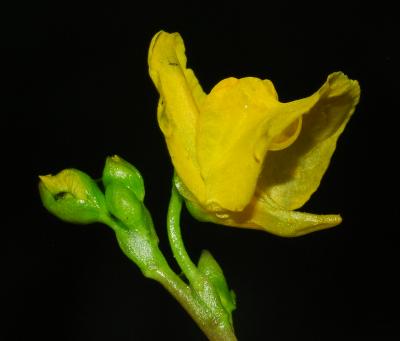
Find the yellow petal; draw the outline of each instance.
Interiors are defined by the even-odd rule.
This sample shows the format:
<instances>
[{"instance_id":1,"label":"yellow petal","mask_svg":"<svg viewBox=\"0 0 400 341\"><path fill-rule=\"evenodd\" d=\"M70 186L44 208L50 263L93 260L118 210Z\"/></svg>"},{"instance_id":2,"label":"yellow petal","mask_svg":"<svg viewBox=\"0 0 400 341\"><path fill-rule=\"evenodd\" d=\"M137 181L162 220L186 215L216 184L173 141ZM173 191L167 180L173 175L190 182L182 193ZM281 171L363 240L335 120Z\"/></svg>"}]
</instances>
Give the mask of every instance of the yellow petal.
<instances>
[{"instance_id":1,"label":"yellow petal","mask_svg":"<svg viewBox=\"0 0 400 341\"><path fill-rule=\"evenodd\" d=\"M265 156L268 150L279 150L289 147L299 135L302 128L302 116L308 113L318 100L318 96L313 96L286 104L278 102L276 93L271 81L250 77L240 79L229 78L218 83L204 101L201 107L198 123L197 148L201 173L206 185L206 201L203 206L212 211L241 211L248 205L254 193L259 176L261 172Z\"/></svg>"},{"instance_id":2,"label":"yellow petal","mask_svg":"<svg viewBox=\"0 0 400 341\"><path fill-rule=\"evenodd\" d=\"M40 179L45 186L48 191L53 195L60 193L64 193L67 195L71 195L75 198L81 200L85 200L89 197L87 187L89 186L85 182L80 172L74 169L65 169L55 175L51 175L39 176Z\"/></svg>"},{"instance_id":3,"label":"yellow petal","mask_svg":"<svg viewBox=\"0 0 400 341\"><path fill-rule=\"evenodd\" d=\"M255 197L251 205L247 208L247 212L243 212L242 220L248 214L248 221L243 223L242 227L248 226L263 230L276 235L284 237L295 237L336 226L341 223L342 219L339 215L320 215L282 209L271 200L267 200Z\"/></svg>"},{"instance_id":4,"label":"yellow petal","mask_svg":"<svg viewBox=\"0 0 400 341\"><path fill-rule=\"evenodd\" d=\"M358 82L349 79L342 73L338 72L330 75L327 81L317 93L302 101L310 99L314 104L308 114L304 115L301 133L295 142L287 149L274 152L269 152L265 160L264 167L256 190L260 196L270 198L280 206L288 210L293 210L302 206L319 186L321 179L327 168L336 146L337 139L343 131L359 100L360 90ZM296 106L298 101L286 103L287 107Z\"/></svg>"},{"instance_id":5,"label":"yellow petal","mask_svg":"<svg viewBox=\"0 0 400 341\"><path fill-rule=\"evenodd\" d=\"M196 124L199 110L198 108L204 99L205 95L192 70L186 68L186 60L184 42L178 33L168 33L161 31L153 37L150 47L148 57L149 71L150 75L160 95L157 113L159 125L164 134L169 152L174 166L177 172L191 192L201 201L204 196L204 184L201 178L195 150Z\"/></svg>"},{"instance_id":6,"label":"yellow petal","mask_svg":"<svg viewBox=\"0 0 400 341\"><path fill-rule=\"evenodd\" d=\"M186 199L186 205L191 214L200 221L205 221L227 226L263 230L272 234L283 237L296 237L325 229L336 226L341 223L342 219L339 215L319 215L287 210L281 208L269 199L266 200L254 197L251 203L241 212L228 212L216 214L212 212L208 212L195 203Z\"/></svg>"},{"instance_id":7,"label":"yellow petal","mask_svg":"<svg viewBox=\"0 0 400 341\"><path fill-rule=\"evenodd\" d=\"M260 138L256 145L254 150L256 158L263 160L265 158L267 151L277 151L288 148L297 138L302 130L303 115L307 115L317 102L319 97L315 95L288 103L278 102L273 111L260 126L259 130L262 131Z\"/></svg>"},{"instance_id":8,"label":"yellow petal","mask_svg":"<svg viewBox=\"0 0 400 341\"><path fill-rule=\"evenodd\" d=\"M300 133L302 126L302 116L298 117L294 122L290 124L284 129L276 136L273 138L268 146L268 150L273 151L275 151L285 149L288 147L296 140Z\"/></svg>"},{"instance_id":9,"label":"yellow petal","mask_svg":"<svg viewBox=\"0 0 400 341\"><path fill-rule=\"evenodd\" d=\"M272 84L253 77L241 78L243 79L229 78L224 80L217 84L203 102L198 120L197 153L203 179L206 185L206 196L207 200L203 205L211 210L227 209L231 211L240 211L249 203L254 192L258 176L262 166L262 160L254 158L254 146L263 132L259 130L261 123L269 119L278 103Z\"/></svg>"}]
</instances>

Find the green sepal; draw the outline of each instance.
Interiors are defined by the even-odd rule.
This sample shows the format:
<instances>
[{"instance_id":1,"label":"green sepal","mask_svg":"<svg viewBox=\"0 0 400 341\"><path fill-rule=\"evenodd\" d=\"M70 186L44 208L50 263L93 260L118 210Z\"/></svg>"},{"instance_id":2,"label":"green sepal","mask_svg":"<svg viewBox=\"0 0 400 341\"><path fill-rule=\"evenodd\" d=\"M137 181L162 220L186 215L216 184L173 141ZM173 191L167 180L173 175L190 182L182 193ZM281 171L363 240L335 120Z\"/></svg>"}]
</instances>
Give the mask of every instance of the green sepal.
<instances>
[{"instance_id":1,"label":"green sepal","mask_svg":"<svg viewBox=\"0 0 400 341\"><path fill-rule=\"evenodd\" d=\"M60 219L71 223L80 224L88 224L98 222L102 222L104 217L108 214L104 196L94 180L85 173L76 169L66 169L54 175L39 176L40 180L39 185L39 191L42 202L45 208Z\"/></svg>"},{"instance_id":2,"label":"green sepal","mask_svg":"<svg viewBox=\"0 0 400 341\"><path fill-rule=\"evenodd\" d=\"M217 218L211 214L207 212L199 205L187 199L185 199L185 203L187 210L188 210L192 217L201 222L206 222L218 224L219 223Z\"/></svg>"},{"instance_id":3,"label":"green sepal","mask_svg":"<svg viewBox=\"0 0 400 341\"><path fill-rule=\"evenodd\" d=\"M193 195L187 188L183 182L179 177L175 170L173 177L173 183L175 187L184 200L186 207L191 215L197 220L203 222L219 223L216 217L202 209L199 205L195 203L195 199Z\"/></svg>"},{"instance_id":4,"label":"green sepal","mask_svg":"<svg viewBox=\"0 0 400 341\"><path fill-rule=\"evenodd\" d=\"M134 192L137 198L141 201L143 201L145 196L145 191L144 182L142 177L139 171L131 164L120 157L116 155L107 158L103 172L102 179L104 186L107 187L111 183L117 182L123 185L127 188Z\"/></svg>"},{"instance_id":5,"label":"green sepal","mask_svg":"<svg viewBox=\"0 0 400 341\"><path fill-rule=\"evenodd\" d=\"M210 252L207 250L203 250L200 257L198 264L198 269L212 284L215 288L220 298L220 300L224 308L231 318L231 314L236 308L236 297L233 291L234 290L230 290L226 281L225 277L221 268Z\"/></svg>"}]
</instances>

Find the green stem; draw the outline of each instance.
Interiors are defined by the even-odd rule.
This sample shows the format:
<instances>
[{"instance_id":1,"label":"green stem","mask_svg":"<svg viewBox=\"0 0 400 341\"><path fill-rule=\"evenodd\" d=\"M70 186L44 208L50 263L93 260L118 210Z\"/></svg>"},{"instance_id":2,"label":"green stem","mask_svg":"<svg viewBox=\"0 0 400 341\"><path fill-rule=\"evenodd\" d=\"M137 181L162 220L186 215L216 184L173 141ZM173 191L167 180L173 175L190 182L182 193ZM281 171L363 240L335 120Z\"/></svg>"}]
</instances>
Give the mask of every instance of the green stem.
<instances>
[{"instance_id":1,"label":"green stem","mask_svg":"<svg viewBox=\"0 0 400 341\"><path fill-rule=\"evenodd\" d=\"M202 290L204 295L217 295L213 288L212 293L207 288L210 284L198 270L196 266L191 260L185 248L182 238L180 226L180 219L182 207L182 198L173 183L172 187L171 196L168 210L167 221L168 236L173 254L178 264L189 281L196 289L190 288L191 297L197 301L200 309L196 309L196 315L192 317L210 340L221 340L232 341L236 340L231 323L225 318L223 308L213 306L211 310L207 303L199 295L198 289ZM184 303L177 298L181 303L184 307ZM212 299L207 302L216 301Z\"/></svg>"},{"instance_id":2,"label":"green stem","mask_svg":"<svg viewBox=\"0 0 400 341\"><path fill-rule=\"evenodd\" d=\"M177 191L173 184L171 195L168 211L167 220L168 235L171 247L174 257L179 265L183 272L190 282L194 281L199 275L197 268L190 258L186 251L182 238L181 234L180 225L180 218L182 206L182 198Z\"/></svg>"}]
</instances>

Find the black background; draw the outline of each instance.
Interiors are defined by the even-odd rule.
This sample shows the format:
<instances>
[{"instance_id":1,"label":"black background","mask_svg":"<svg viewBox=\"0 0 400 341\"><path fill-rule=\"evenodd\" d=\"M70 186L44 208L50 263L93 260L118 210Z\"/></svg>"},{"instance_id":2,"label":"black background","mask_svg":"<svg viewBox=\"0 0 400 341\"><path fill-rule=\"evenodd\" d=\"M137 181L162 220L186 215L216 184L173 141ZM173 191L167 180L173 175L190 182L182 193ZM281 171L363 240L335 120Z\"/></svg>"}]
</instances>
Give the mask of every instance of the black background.
<instances>
[{"instance_id":1,"label":"black background","mask_svg":"<svg viewBox=\"0 0 400 341\"><path fill-rule=\"evenodd\" d=\"M144 278L136 267L120 251L111 230L99 225L77 226L64 223L49 214L41 205L37 190L37 175L57 172L68 167L79 168L96 178L100 177L106 155L118 154L132 163L143 173L147 194L145 202L152 213L161 241L161 247L173 265L164 228L172 168L162 135L157 126L155 112L158 95L147 73L147 50L152 36L160 29L180 32L186 44L189 66L193 68L207 93L219 80L231 76L254 76L273 80L282 101L288 101L307 96L320 87L330 72L341 70L361 84L361 102L340 140L331 164L318 190L303 210L318 213L341 213L345 220L339 227L295 239L282 239L263 232L229 228L197 222L185 213L183 217L183 236L189 252L195 261L203 249L209 249L221 265L238 298L234 321L238 340L360 340L370 336L381 341L398 338L395 297L398 287L393 280L398 269L396 231L398 225L396 162L396 116L394 80L398 77L394 52L398 37L395 11L382 1L370 7L362 2L323 2L319 5L285 1L266 2L261 5L188 2L183 6L175 2L134 4L126 1L93 4L62 2L50 6L35 2L4 11L2 55L7 57L3 63L2 166L3 197L1 246L1 307L6 316L1 332L6 340L182 340L205 340L204 336L177 303L156 283Z\"/></svg>"}]
</instances>

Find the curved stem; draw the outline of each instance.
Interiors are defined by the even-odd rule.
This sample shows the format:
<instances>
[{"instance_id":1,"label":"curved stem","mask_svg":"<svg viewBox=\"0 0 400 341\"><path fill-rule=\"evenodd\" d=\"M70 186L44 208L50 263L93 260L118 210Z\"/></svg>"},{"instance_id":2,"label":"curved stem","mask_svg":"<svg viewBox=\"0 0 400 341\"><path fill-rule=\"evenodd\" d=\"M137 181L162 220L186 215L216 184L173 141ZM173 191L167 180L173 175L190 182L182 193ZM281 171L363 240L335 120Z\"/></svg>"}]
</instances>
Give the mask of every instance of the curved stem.
<instances>
[{"instance_id":1,"label":"curved stem","mask_svg":"<svg viewBox=\"0 0 400 341\"><path fill-rule=\"evenodd\" d=\"M191 260L185 248L182 238L180 224L180 218L182 207L182 198L173 183L172 185L171 196L168 210L167 223L168 236L173 254L178 264L189 281L191 285L198 289L205 290L204 282L204 278L198 270L196 266ZM191 307L185 307L186 299L182 300L176 297L177 299L188 312L207 336L209 340L222 341L233 341L237 340L230 322L224 319L224 317L213 309L206 304L193 287L188 287L190 291L190 295ZM184 293L186 291L174 292L170 291L172 295ZM206 295L210 295L209 291ZM182 280L178 277L176 279Z\"/></svg>"},{"instance_id":2,"label":"curved stem","mask_svg":"<svg viewBox=\"0 0 400 341\"><path fill-rule=\"evenodd\" d=\"M182 206L182 198L177 191L173 184L171 193L171 197L168 210L167 221L168 236L173 254L178 264L189 281L193 281L198 275L198 271L195 265L191 260L185 249L182 238L181 234L180 225L180 218Z\"/></svg>"}]
</instances>

